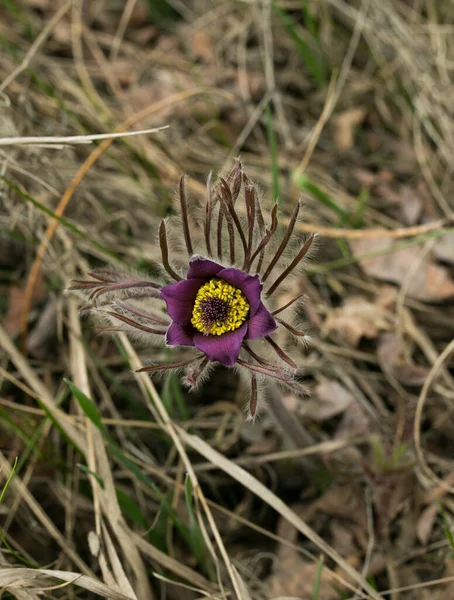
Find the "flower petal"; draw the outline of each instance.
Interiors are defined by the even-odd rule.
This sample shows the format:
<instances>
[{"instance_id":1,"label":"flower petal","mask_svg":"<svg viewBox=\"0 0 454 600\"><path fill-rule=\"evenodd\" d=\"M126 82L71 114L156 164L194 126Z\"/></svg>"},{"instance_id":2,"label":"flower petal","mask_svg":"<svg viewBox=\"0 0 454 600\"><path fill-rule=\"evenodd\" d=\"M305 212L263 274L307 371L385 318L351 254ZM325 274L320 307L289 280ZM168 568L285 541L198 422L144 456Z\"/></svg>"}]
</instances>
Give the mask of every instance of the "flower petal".
<instances>
[{"instance_id":1,"label":"flower petal","mask_svg":"<svg viewBox=\"0 0 454 600\"><path fill-rule=\"evenodd\" d=\"M167 305L167 312L172 319L182 326L190 324L195 298L198 290L203 283L200 279L191 279L177 282L164 287L160 291L160 295L165 301Z\"/></svg>"},{"instance_id":2,"label":"flower petal","mask_svg":"<svg viewBox=\"0 0 454 600\"><path fill-rule=\"evenodd\" d=\"M240 351L242 342L247 330L247 322L239 328L221 335L204 335L198 332L194 336L194 342L196 347L208 356L209 360L213 362L216 361L227 367L233 366L238 358Z\"/></svg>"},{"instance_id":3,"label":"flower petal","mask_svg":"<svg viewBox=\"0 0 454 600\"><path fill-rule=\"evenodd\" d=\"M209 278L214 276L225 267L209 259L204 258L201 256L195 255L197 256L192 257L189 263L189 269L187 275L187 279L196 278Z\"/></svg>"},{"instance_id":4,"label":"flower petal","mask_svg":"<svg viewBox=\"0 0 454 600\"><path fill-rule=\"evenodd\" d=\"M255 314L248 319L248 330L245 339L255 339L264 337L274 332L277 328L277 324L271 313L266 308L262 302Z\"/></svg>"},{"instance_id":5,"label":"flower petal","mask_svg":"<svg viewBox=\"0 0 454 600\"><path fill-rule=\"evenodd\" d=\"M254 315L258 309L261 303L261 295L262 285L258 275L250 275L238 269L232 268L225 268L218 272L217 276L238 288L244 293L250 305L250 314Z\"/></svg>"},{"instance_id":6,"label":"flower petal","mask_svg":"<svg viewBox=\"0 0 454 600\"><path fill-rule=\"evenodd\" d=\"M167 345L172 346L194 346L193 336L190 327L183 327L174 321L167 330L166 335L166 341Z\"/></svg>"}]
</instances>

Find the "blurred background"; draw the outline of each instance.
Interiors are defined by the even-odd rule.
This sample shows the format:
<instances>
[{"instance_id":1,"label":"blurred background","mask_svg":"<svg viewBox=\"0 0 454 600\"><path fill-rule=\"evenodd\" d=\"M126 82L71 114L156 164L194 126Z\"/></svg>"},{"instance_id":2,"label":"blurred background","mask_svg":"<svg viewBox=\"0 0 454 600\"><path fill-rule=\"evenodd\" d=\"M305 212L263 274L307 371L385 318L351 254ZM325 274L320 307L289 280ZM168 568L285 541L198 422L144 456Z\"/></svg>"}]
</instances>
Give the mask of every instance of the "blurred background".
<instances>
[{"instance_id":1,"label":"blurred background","mask_svg":"<svg viewBox=\"0 0 454 600\"><path fill-rule=\"evenodd\" d=\"M193 0L0 0L0 588L5 599L69 598L170 599L216 598L328 600L383 597L392 600L434 600L454 597L453 477L454 327L454 76L454 4L447 0ZM158 221L174 212L174 193L180 174L186 173L191 205L202 206L207 176L227 171L237 155L262 190L266 211L277 199L282 217L290 215L298 198L304 198L304 232L320 232L316 255L293 286L306 292L302 323L312 342L296 349L296 361L311 396L305 400L283 393L284 415L266 413L255 423L244 422L244 393L235 376L220 367L199 393L189 395L174 375L155 383L132 373L151 353L123 337L98 336L93 324L78 317L80 301L63 293L70 279L94 267L114 266L153 274L160 256L156 238ZM63 138L160 128L158 132L86 143ZM168 350L154 351L153 360L169 360Z\"/></svg>"}]
</instances>

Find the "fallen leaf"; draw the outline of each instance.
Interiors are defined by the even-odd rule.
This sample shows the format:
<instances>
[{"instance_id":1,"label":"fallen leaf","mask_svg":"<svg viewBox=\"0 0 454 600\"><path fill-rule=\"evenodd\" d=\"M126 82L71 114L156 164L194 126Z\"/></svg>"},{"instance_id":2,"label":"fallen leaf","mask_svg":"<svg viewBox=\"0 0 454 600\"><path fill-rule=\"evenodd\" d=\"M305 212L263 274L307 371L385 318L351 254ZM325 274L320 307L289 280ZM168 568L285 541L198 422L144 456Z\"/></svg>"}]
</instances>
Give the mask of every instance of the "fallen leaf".
<instances>
[{"instance_id":1,"label":"fallen leaf","mask_svg":"<svg viewBox=\"0 0 454 600\"><path fill-rule=\"evenodd\" d=\"M414 225L419 221L423 208L423 202L416 189L407 186L403 186L400 191L400 200L399 204L401 213L404 221L407 225Z\"/></svg>"},{"instance_id":2,"label":"fallen leaf","mask_svg":"<svg viewBox=\"0 0 454 600\"><path fill-rule=\"evenodd\" d=\"M418 519L416 526L416 531L418 539L421 543L421 544L425 545L428 543L430 536L432 532L433 526L437 517L439 510L438 506L436 504L432 504L424 509L421 513Z\"/></svg>"},{"instance_id":3,"label":"fallen leaf","mask_svg":"<svg viewBox=\"0 0 454 600\"><path fill-rule=\"evenodd\" d=\"M57 337L57 302L52 298L47 301L45 306L40 312L38 319L35 325L28 335L26 347L27 353L36 358L43 359L48 355L50 351L55 350L55 344Z\"/></svg>"},{"instance_id":4,"label":"fallen leaf","mask_svg":"<svg viewBox=\"0 0 454 600\"><path fill-rule=\"evenodd\" d=\"M422 244L399 249L371 258L359 260L359 264L367 274L380 280L401 284L405 281L410 272L412 276L408 286L407 294L412 297L427 302L440 302L454 297L454 283L449 274L449 270L432 262L432 256L428 253L421 258ZM350 246L355 257L375 252L390 250L396 241L391 238L379 238L375 239L350 240Z\"/></svg>"},{"instance_id":5,"label":"fallen leaf","mask_svg":"<svg viewBox=\"0 0 454 600\"><path fill-rule=\"evenodd\" d=\"M402 384L410 386L421 386L425 381L429 373L430 369L426 367L415 365L408 362L406 348L402 338L391 333L386 333L381 336L379 340L377 352L378 358L383 369L390 374Z\"/></svg>"},{"instance_id":6,"label":"fallen leaf","mask_svg":"<svg viewBox=\"0 0 454 600\"><path fill-rule=\"evenodd\" d=\"M341 422L340 422L335 434L335 439L343 439L356 436L365 436L373 434L374 428L373 423L370 416L366 412L362 405L358 402L351 403L344 412ZM348 450L358 450L354 447L345 449Z\"/></svg>"},{"instance_id":7,"label":"fallen leaf","mask_svg":"<svg viewBox=\"0 0 454 600\"><path fill-rule=\"evenodd\" d=\"M454 233L449 233L437 240L434 246L433 251L436 258L441 261L454 265Z\"/></svg>"},{"instance_id":8,"label":"fallen leaf","mask_svg":"<svg viewBox=\"0 0 454 600\"><path fill-rule=\"evenodd\" d=\"M386 284L380 286L376 299L376 303L379 308L386 310L394 310L394 308L398 294L398 292L394 286Z\"/></svg>"},{"instance_id":9,"label":"fallen leaf","mask_svg":"<svg viewBox=\"0 0 454 600\"><path fill-rule=\"evenodd\" d=\"M389 325L385 311L362 296L351 296L345 300L342 307L334 309L330 311L326 320L324 326L328 331L336 331L353 346L357 346L362 337L371 338L375 338L381 330L389 330Z\"/></svg>"},{"instance_id":10,"label":"fallen leaf","mask_svg":"<svg viewBox=\"0 0 454 600\"><path fill-rule=\"evenodd\" d=\"M319 567L318 563L305 561L294 548L281 544L278 549L272 573L266 580L267 598L275 600L284 597L290 597L294 600L312 598L315 583L317 579ZM340 596L333 587L339 583L323 568L320 579L319 598L325 600L336 600ZM277 534L285 540L295 544L298 538L298 531L289 523L285 519L281 518L278 524Z\"/></svg>"},{"instance_id":11,"label":"fallen leaf","mask_svg":"<svg viewBox=\"0 0 454 600\"><path fill-rule=\"evenodd\" d=\"M327 380L317 385L313 391L313 395L304 405L301 414L306 417L316 421L323 421L344 412L355 399L352 393L341 385L338 381L332 380Z\"/></svg>"},{"instance_id":12,"label":"fallen leaf","mask_svg":"<svg viewBox=\"0 0 454 600\"><path fill-rule=\"evenodd\" d=\"M9 335L14 337L20 330L21 326L22 312L25 305L25 287L11 285L8 290L8 306L6 314L4 318L3 323L5 329ZM43 298L45 293L44 286L44 279L41 271L39 273L35 285L32 300L32 307Z\"/></svg>"},{"instance_id":13,"label":"fallen leaf","mask_svg":"<svg viewBox=\"0 0 454 600\"><path fill-rule=\"evenodd\" d=\"M418 189L407 185L402 186L397 189L386 183L380 183L374 190L375 193L383 198L388 203L395 208L396 216L402 220L407 225L413 225L418 222L422 212L424 204Z\"/></svg>"},{"instance_id":14,"label":"fallen leaf","mask_svg":"<svg viewBox=\"0 0 454 600\"><path fill-rule=\"evenodd\" d=\"M394 173L387 169L383 169L377 172L373 172L363 169L355 169L353 172L353 176L362 184L365 186L370 187L377 184L388 183L394 180Z\"/></svg>"},{"instance_id":15,"label":"fallen leaf","mask_svg":"<svg viewBox=\"0 0 454 600\"><path fill-rule=\"evenodd\" d=\"M414 518L410 511L406 510L405 501L409 499L412 500L415 498L415 480L411 468L406 472L389 472L382 475L376 482L374 488L374 503L376 514L376 528L378 538L382 540L390 540L390 536L394 533L393 542L393 546L394 550L411 547L416 536ZM394 521L400 514L399 526L395 525Z\"/></svg>"},{"instance_id":16,"label":"fallen leaf","mask_svg":"<svg viewBox=\"0 0 454 600\"><path fill-rule=\"evenodd\" d=\"M334 141L338 149L342 150L346 150L352 147L354 143L355 128L363 122L367 114L367 110L363 107L352 107L337 115L333 120L333 135Z\"/></svg>"},{"instance_id":17,"label":"fallen leaf","mask_svg":"<svg viewBox=\"0 0 454 600\"><path fill-rule=\"evenodd\" d=\"M349 556L354 554L358 551L355 545L353 532L347 527L346 527L344 522L334 518L330 523L330 530L332 538L331 545L343 556Z\"/></svg>"},{"instance_id":18,"label":"fallen leaf","mask_svg":"<svg viewBox=\"0 0 454 600\"><path fill-rule=\"evenodd\" d=\"M189 37L189 45L191 53L195 58L202 59L208 61L212 60L215 54L215 49L214 44L212 39L205 31L199 30L195 30Z\"/></svg>"}]
</instances>

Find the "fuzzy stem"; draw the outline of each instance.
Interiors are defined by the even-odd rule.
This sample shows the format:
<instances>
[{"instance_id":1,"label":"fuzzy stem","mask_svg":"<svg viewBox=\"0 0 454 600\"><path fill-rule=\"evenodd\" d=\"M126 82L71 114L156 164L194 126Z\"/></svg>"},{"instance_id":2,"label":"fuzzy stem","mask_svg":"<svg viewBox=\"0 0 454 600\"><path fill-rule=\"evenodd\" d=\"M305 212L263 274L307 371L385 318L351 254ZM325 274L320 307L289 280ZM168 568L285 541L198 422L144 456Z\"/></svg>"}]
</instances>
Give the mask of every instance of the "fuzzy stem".
<instances>
[{"instance_id":1,"label":"fuzzy stem","mask_svg":"<svg viewBox=\"0 0 454 600\"><path fill-rule=\"evenodd\" d=\"M193 256L193 250L190 233L187 205L187 199L185 185L185 179L184 175L180 178L179 187L179 195L181 211L183 228L185 243L189 257Z\"/></svg>"},{"instance_id":2,"label":"fuzzy stem","mask_svg":"<svg viewBox=\"0 0 454 600\"><path fill-rule=\"evenodd\" d=\"M231 191L227 182L222 178L220 178L221 192L221 197L226 208L226 215L229 221L233 221L238 232L243 246L244 253L245 259L247 255L247 243L245 235L238 216L235 210L234 205L234 200Z\"/></svg>"},{"instance_id":3,"label":"fuzzy stem","mask_svg":"<svg viewBox=\"0 0 454 600\"><path fill-rule=\"evenodd\" d=\"M269 343L280 359L287 363L288 365L294 369L297 369L298 367L296 364L274 340L269 336L265 336L265 340Z\"/></svg>"},{"instance_id":4,"label":"fuzzy stem","mask_svg":"<svg viewBox=\"0 0 454 600\"><path fill-rule=\"evenodd\" d=\"M152 334L164 336L166 333L166 329L163 330L150 328L119 313L108 311L106 313L115 318L136 329Z\"/></svg>"},{"instance_id":5,"label":"fuzzy stem","mask_svg":"<svg viewBox=\"0 0 454 600\"><path fill-rule=\"evenodd\" d=\"M264 236L253 253L248 262L246 269L248 272L258 254L260 254L259 262L257 266L257 272L260 272L261 264L263 259L264 251L270 240L277 228L278 223L277 216L277 210L278 206L276 203L273 207L271 214L272 221L269 229L267 229Z\"/></svg>"},{"instance_id":6,"label":"fuzzy stem","mask_svg":"<svg viewBox=\"0 0 454 600\"><path fill-rule=\"evenodd\" d=\"M211 242L211 225L213 204L212 203L212 198L211 181L212 173L210 172L207 179L207 198L205 210L205 224L204 231L206 248L208 257L212 257Z\"/></svg>"},{"instance_id":7,"label":"fuzzy stem","mask_svg":"<svg viewBox=\"0 0 454 600\"><path fill-rule=\"evenodd\" d=\"M308 239L299 252L295 258L290 264L281 274L270 287L267 292L269 297L278 287L282 282L294 269L304 257L307 254L315 236L313 233Z\"/></svg>"},{"instance_id":8,"label":"fuzzy stem","mask_svg":"<svg viewBox=\"0 0 454 600\"><path fill-rule=\"evenodd\" d=\"M169 261L169 257L167 240L166 227L163 219L160 224L159 233L159 237L162 259L162 263L165 269L170 276L176 281L180 281L183 279L171 268Z\"/></svg>"},{"instance_id":9,"label":"fuzzy stem","mask_svg":"<svg viewBox=\"0 0 454 600\"><path fill-rule=\"evenodd\" d=\"M273 311L272 312L273 317L282 312L305 295L306 294L302 293L292 299L284 305L281 307Z\"/></svg>"},{"instance_id":10,"label":"fuzzy stem","mask_svg":"<svg viewBox=\"0 0 454 600\"><path fill-rule=\"evenodd\" d=\"M283 239L280 245L273 258L269 264L262 278L262 282L265 282L268 277L287 246L293 231L298 215L300 208L300 204L298 201L286 231Z\"/></svg>"}]
</instances>

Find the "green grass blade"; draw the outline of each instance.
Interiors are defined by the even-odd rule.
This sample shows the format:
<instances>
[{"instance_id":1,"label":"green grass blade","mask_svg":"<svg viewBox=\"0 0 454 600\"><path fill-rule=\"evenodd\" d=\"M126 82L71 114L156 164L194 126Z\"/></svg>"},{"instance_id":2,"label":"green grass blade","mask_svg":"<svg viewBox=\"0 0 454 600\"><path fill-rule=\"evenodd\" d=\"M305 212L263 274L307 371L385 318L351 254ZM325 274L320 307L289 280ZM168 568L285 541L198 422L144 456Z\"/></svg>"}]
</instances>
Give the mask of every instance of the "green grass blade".
<instances>
[{"instance_id":1,"label":"green grass blade","mask_svg":"<svg viewBox=\"0 0 454 600\"><path fill-rule=\"evenodd\" d=\"M2 502L7 489L15 474L18 459L16 456L13 466L5 484L0 494L0 503Z\"/></svg>"},{"instance_id":2,"label":"green grass blade","mask_svg":"<svg viewBox=\"0 0 454 600\"><path fill-rule=\"evenodd\" d=\"M62 217L58 216L51 210L24 192L3 176L0 176L0 180L4 181L7 186L21 197L30 203L42 212L55 219L66 228L73 233L86 241L95 247L103 253L116 260L121 262L125 262L118 257L116 253L110 250L98 242L89 238L88 236L77 227Z\"/></svg>"},{"instance_id":3,"label":"green grass blade","mask_svg":"<svg viewBox=\"0 0 454 600\"><path fill-rule=\"evenodd\" d=\"M322 204L327 208L334 212L341 219L346 223L350 223L350 215L348 211L341 206L335 203L327 193L322 190L304 174L300 173L295 179L295 185L300 189L309 193Z\"/></svg>"},{"instance_id":4,"label":"green grass blade","mask_svg":"<svg viewBox=\"0 0 454 600\"><path fill-rule=\"evenodd\" d=\"M99 412L93 401L89 398L80 390L68 379L64 378L64 382L68 385L74 397L77 401L85 414L100 431L104 429L100 413Z\"/></svg>"},{"instance_id":5,"label":"green grass blade","mask_svg":"<svg viewBox=\"0 0 454 600\"><path fill-rule=\"evenodd\" d=\"M296 48L307 68L314 81L318 87L322 87L326 85L327 79L325 64L323 59L320 53L315 53L311 47L301 37L297 31L294 22L287 12L282 9L273 2L273 6L290 38L291 38Z\"/></svg>"},{"instance_id":6,"label":"green grass blade","mask_svg":"<svg viewBox=\"0 0 454 600\"><path fill-rule=\"evenodd\" d=\"M104 483L101 477L96 473L90 469L85 465L81 463L77 463L77 467L83 472L93 477L94 477L101 487L102 488L104 489Z\"/></svg>"},{"instance_id":7,"label":"green grass blade","mask_svg":"<svg viewBox=\"0 0 454 600\"><path fill-rule=\"evenodd\" d=\"M318 563L315 581L314 583L313 594L312 596L313 600L319 600L320 596L320 591L321 579L324 563L324 558L325 557L321 556Z\"/></svg>"},{"instance_id":8,"label":"green grass blade","mask_svg":"<svg viewBox=\"0 0 454 600\"><path fill-rule=\"evenodd\" d=\"M454 550L454 536L451 529L452 525L449 521L444 508L440 500L437 500L437 502L441 518L443 522L444 530L445 535L448 542L451 550Z\"/></svg>"},{"instance_id":9,"label":"green grass blade","mask_svg":"<svg viewBox=\"0 0 454 600\"><path fill-rule=\"evenodd\" d=\"M116 488L117 499L123 515L146 531L149 527L148 521L140 509L130 496L120 489Z\"/></svg>"}]
</instances>

